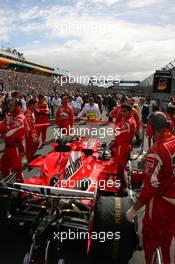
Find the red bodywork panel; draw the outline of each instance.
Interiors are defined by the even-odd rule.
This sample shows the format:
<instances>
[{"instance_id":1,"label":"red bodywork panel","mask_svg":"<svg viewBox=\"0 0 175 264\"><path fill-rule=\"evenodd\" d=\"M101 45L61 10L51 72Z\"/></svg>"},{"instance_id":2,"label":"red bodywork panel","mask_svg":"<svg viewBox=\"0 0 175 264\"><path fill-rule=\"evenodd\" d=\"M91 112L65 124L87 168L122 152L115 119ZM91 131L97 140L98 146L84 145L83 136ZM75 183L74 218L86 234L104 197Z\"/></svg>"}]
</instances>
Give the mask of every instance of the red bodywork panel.
<instances>
[{"instance_id":1,"label":"red bodywork panel","mask_svg":"<svg viewBox=\"0 0 175 264\"><path fill-rule=\"evenodd\" d=\"M95 192L98 188L102 191L112 192L116 192L119 187L119 181L117 181L117 165L113 157L108 160L100 160L99 156L97 151L99 146L99 140L92 138L75 140L73 143L67 144L72 149L68 152L56 152L54 151L47 155L45 158L39 157L33 161L29 165L32 167L38 167L40 170L40 175L31 178L24 181L27 184L31 184L47 186L51 186L51 180L54 176L54 186L59 187L71 189L77 189L86 191ZM87 156L85 155L84 150L92 150L94 154ZM87 181L88 185L85 185Z\"/></svg>"}]
</instances>

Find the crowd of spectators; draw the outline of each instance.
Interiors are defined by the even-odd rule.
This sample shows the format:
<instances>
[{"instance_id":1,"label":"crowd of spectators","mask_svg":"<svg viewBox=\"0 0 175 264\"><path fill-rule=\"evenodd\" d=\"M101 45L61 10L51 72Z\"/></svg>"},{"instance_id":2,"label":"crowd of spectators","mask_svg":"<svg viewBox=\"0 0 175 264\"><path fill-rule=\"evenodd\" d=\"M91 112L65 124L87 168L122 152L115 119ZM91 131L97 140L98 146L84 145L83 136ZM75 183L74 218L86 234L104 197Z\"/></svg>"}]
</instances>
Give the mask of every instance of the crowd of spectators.
<instances>
[{"instance_id":1,"label":"crowd of spectators","mask_svg":"<svg viewBox=\"0 0 175 264\"><path fill-rule=\"evenodd\" d=\"M4 88L6 91L10 91L18 89L23 91L27 91L33 89L40 89L43 91L45 90L46 92L49 88L49 87L53 86L53 79L50 77L40 75L36 74L24 73L16 71L0 69L0 79L3 83Z\"/></svg>"},{"instance_id":2,"label":"crowd of spectators","mask_svg":"<svg viewBox=\"0 0 175 264\"><path fill-rule=\"evenodd\" d=\"M101 113L105 110L108 121L113 121L113 118L109 114L116 105L120 104L121 99L126 97L128 100L127 96L119 94L113 93L107 93L107 91L102 91L99 87L99 91L93 87L93 90L89 87L76 83L72 83L68 82L62 85L52 77L36 74L25 73L16 71L0 69L0 82L3 83L4 90L0 94L0 118L2 119L8 111L7 103L14 93L17 92L18 96L22 103L24 112L30 99L34 99L37 100L39 94L44 94L49 108L49 118L55 118L56 113L57 109L61 104L61 96L63 93L68 96L69 104L73 109L76 116L80 112L84 106L88 101L89 96L93 96L96 103L98 103ZM143 123L147 123L147 121L151 114L159 109L162 110L158 104L154 99L150 97L146 98L136 96L134 97L130 97L132 106L136 109ZM167 107L174 106L175 104L175 99L172 97ZM168 109L164 109L165 111Z\"/></svg>"},{"instance_id":3,"label":"crowd of spectators","mask_svg":"<svg viewBox=\"0 0 175 264\"><path fill-rule=\"evenodd\" d=\"M62 92L66 89L70 89L70 88L76 91L78 89L83 91L85 90L85 86L81 85L81 84L65 82L66 83L61 84L61 80L60 83L56 78L42 75L40 74L35 74L16 71L12 70L8 70L0 69L0 82L3 83L3 87L5 91L10 92L16 90L25 93L31 92L33 90L38 91L39 93L43 92L48 94L50 91L54 90L58 90Z\"/></svg>"}]
</instances>

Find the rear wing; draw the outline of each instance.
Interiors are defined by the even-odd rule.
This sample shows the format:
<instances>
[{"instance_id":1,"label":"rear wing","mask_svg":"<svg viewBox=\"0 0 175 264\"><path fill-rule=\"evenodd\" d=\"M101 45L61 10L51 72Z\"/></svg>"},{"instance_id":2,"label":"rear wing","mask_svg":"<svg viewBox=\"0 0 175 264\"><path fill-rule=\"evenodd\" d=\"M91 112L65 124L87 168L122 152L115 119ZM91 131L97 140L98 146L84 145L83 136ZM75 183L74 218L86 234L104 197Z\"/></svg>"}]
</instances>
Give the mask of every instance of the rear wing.
<instances>
[{"instance_id":1,"label":"rear wing","mask_svg":"<svg viewBox=\"0 0 175 264\"><path fill-rule=\"evenodd\" d=\"M93 200L94 196L94 193L92 192L76 190L47 186L36 185L28 184L13 182L15 175L14 175L9 178L9 175L5 182L4 180L0 181L0 195L2 191L3 194L5 192L3 191L12 192L18 192L25 193L42 197L59 199L63 198L66 199L75 198L73 199L78 199Z\"/></svg>"},{"instance_id":2,"label":"rear wing","mask_svg":"<svg viewBox=\"0 0 175 264\"><path fill-rule=\"evenodd\" d=\"M16 175L11 175L0 181L0 219L8 219L8 221L18 223L21 221L25 221L29 223L34 223L38 224L38 219L47 219L49 224L49 225L53 225L58 224L57 220L60 218L59 224L66 228L70 228L88 231L88 227L89 219L91 213L91 209L94 203L94 193L85 191L68 189L60 188L49 186L34 185L30 184L19 183L15 182L16 178ZM79 210L75 209L72 205L73 203ZM57 213L54 213L56 209ZM70 209L66 209L70 207Z\"/></svg>"}]
</instances>

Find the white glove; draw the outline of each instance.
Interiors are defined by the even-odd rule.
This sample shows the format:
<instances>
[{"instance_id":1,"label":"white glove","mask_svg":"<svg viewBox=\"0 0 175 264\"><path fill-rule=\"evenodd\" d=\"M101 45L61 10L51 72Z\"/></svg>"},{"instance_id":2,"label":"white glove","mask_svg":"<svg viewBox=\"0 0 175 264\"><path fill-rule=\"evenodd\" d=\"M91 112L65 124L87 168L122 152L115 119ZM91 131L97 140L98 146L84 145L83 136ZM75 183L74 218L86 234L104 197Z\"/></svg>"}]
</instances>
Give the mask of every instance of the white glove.
<instances>
[{"instance_id":1,"label":"white glove","mask_svg":"<svg viewBox=\"0 0 175 264\"><path fill-rule=\"evenodd\" d=\"M126 218L129 222L133 223L134 221L135 216L136 218L137 213L133 208L132 206L127 212L126 214Z\"/></svg>"}]
</instances>

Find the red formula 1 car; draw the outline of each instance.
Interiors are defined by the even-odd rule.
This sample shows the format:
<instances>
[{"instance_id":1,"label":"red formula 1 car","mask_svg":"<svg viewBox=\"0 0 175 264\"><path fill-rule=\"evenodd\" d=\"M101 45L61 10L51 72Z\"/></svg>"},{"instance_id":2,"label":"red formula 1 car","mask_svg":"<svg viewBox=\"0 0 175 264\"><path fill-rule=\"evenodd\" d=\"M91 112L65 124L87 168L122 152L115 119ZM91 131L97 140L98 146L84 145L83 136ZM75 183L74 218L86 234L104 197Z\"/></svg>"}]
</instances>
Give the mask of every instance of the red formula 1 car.
<instances>
[{"instance_id":1,"label":"red formula 1 car","mask_svg":"<svg viewBox=\"0 0 175 264\"><path fill-rule=\"evenodd\" d=\"M106 192L116 192L120 186L120 182L117 178L117 165L114 160L111 154L111 151L104 142L100 147L99 141L94 138L75 138L67 137L63 140L58 140L58 143L51 144L54 148L54 150L44 158L39 157L29 164L30 167L38 167L40 170L40 175L36 176L25 181L25 183L38 185L49 186L61 187L70 189L86 191L91 192L95 192L99 190Z\"/></svg>"},{"instance_id":2,"label":"red formula 1 car","mask_svg":"<svg viewBox=\"0 0 175 264\"><path fill-rule=\"evenodd\" d=\"M135 223L131 224L125 218L126 211L130 208L133 200L129 197L117 197L117 191L121 185L117 177L117 164L115 164L111 151L105 144L100 145L98 140L94 138L76 138L66 137L51 145L55 148L45 157L39 157L32 161L29 165L34 171L38 170L40 172L25 180L24 184L15 182L15 175L11 175L0 182L0 206L2 209L0 212L1 226L6 225L8 229L11 226L15 226L15 231L19 228L24 235L19 242L23 244L27 240L24 250L20 250L18 253L23 260L11 263L36 264L98 263L111 262L126 264L132 256L137 244L137 238L135 228ZM14 242L18 243L18 236Z\"/></svg>"}]
</instances>

